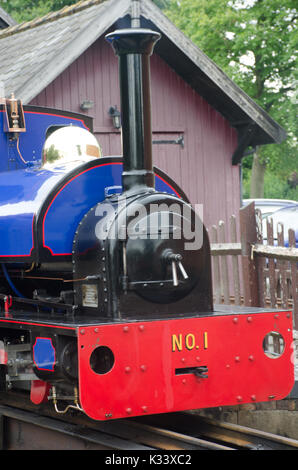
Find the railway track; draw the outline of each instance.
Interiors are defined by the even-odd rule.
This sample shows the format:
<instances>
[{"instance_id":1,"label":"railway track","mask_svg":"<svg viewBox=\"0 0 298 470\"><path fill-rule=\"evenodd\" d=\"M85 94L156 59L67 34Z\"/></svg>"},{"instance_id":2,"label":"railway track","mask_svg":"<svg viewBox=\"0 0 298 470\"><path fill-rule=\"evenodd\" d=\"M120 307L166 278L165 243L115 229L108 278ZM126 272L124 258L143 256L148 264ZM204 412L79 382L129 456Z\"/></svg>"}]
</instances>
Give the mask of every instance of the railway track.
<instances>
[{"instance_id":1,"label":"railway track","mask_svg":"<svg viewBox=\"0 0 298 470\"><path fill-rule=\"evenodd\" d=\"M250 428L230 423L222 422L186 412L181 413L172 413L168 415L151 416L142 421L150 424L153 426L163 426L164 429L170 430L175 432L179 430L180 433L186 433L194 438L204 439L206 442L210 441L213 446L217 444L228 450L298 450L298 440L293 439Z\"/></svg>"},{"instance_id":2,"label":"railway track","mask_svg":"<svg viewBox=\"0 0 298 470\"><path fill-rule=\"evenodd\" d=\"M159 450L173 451L208 450L226 450L228 447L179 432L157 426L126 420L113 421L102 423L93 423L87 426L82 424L82 420L74 416L71 422L65 419L58 419L48 416L43 416L13 407L0 405L1 429L2 444L0 448L10 450L64 450L91 450L146 451Z\"/></svg>"},{"instance_id":3,"label":"railway track","mask_svg":"<svg viewBox=\"0 0 298 470\"><path fill-rule=\"evenodd\" d=\"M180 452L202 450L298 450L298 441L232 424L224 423L188 413L175 413L167 415L150 416L146 418L100 422L95 422L80 414L66 415L62 418L48 412L36 413L26 403L22 408L0 403L0 449L7 450L100 450L121 452L126 451L146 451L153 452L158 451L169 452L176 451Z\"/></svg>"}]
</instances>

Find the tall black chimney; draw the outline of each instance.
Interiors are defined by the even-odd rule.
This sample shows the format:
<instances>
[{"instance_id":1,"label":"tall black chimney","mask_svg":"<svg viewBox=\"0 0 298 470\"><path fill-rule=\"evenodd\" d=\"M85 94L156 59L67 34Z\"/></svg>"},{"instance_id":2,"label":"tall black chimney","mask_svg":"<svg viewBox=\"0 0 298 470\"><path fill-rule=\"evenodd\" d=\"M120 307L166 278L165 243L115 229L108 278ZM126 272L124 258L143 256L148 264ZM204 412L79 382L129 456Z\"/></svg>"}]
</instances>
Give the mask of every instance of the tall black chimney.
<instances>
[{"instance_id":1,"label":"tall black chimney","mask_svg":"<svg viewBox=\"0 0 298 470\"><path fill-rule=\"evenodd\" d=\"M106 39L111 42L115 52L119 57L120 88L121 102L122 126L123 166L122 182L124 192L141 186L145 186L154 188L155 182L153 170L152 155L151 105L150 98L150 56L153 51L154 45L161 36L158 32L146 29L137 28L118 30L107 35Z\"/></svg>"}]
</instances>

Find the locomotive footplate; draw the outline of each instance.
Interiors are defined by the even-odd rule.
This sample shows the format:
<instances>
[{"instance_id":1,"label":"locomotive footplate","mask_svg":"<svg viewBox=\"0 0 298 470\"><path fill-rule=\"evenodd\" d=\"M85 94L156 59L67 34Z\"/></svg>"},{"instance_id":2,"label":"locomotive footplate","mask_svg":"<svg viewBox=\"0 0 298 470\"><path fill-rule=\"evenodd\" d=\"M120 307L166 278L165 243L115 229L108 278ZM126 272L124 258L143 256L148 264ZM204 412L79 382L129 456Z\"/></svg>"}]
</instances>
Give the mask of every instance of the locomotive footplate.
<instances>
[{"instance_id":1,"label":"locomotive footplate","mask_svg":"<svg viewBox=\"0 0 298 470\"><path fill-rule=\"evenodd\" d=\"M66 354L66 347L60 347L57 338L71 336L75 342L75 348L67 346L72 357L77 356L77 380L80 409L93 419L102 420L176 411L276 400L280 400L289 394L294 384L292 313L288 311L270 311L258 308L232 307L219 306L212 315L161 320L104 322L68 320L26 320L15 315L10 318L0 317L0 327L34 331L32 348L35 367L45 374L45 382L50 383ZM41 363L46 356L47 365Z\"/></svg>"}]
</instances>

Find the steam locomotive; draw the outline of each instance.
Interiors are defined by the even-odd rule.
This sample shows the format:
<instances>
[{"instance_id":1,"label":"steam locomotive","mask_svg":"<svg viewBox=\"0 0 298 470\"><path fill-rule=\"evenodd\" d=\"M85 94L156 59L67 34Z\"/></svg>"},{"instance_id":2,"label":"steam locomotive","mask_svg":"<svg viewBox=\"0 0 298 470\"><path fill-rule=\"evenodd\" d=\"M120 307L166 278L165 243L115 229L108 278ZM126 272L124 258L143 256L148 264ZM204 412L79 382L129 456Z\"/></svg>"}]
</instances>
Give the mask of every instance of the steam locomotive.
<instances>
[{"instance_id":1,"label":"steam locomotive","mask_svg":"<svg viewBox=\"0 0 298 470\"><path fill-rule=\"evenodd\" d=\"M123 157L103 157L97 141L92 134L92 121L87 116L50 109L25 106L13 96L2 100L0 111L0 272L0 401L10 393L26 395L33 404L52 407L60 414L74 408L96 421L184 410L282 399L289 393L294 383L294 368L291 360L292 332L292 314L287 311L267 311L261 308L213 306L210 248L207 232L199 216L177 184L167 175L152 165L152 141L150 107L150 56L160 33L141 28L116 30L106 36L119 59L121 100ZM270 341L279 347L268 350Z\"/></svg>"}]
</instances>

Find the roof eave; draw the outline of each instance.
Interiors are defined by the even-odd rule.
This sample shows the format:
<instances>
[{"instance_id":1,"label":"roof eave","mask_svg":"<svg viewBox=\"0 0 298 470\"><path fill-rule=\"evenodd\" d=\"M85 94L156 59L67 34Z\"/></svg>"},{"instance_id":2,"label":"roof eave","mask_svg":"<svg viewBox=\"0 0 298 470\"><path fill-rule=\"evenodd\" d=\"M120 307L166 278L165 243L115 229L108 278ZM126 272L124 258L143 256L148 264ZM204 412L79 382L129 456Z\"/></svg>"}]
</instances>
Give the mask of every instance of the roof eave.
<instances>
[{"instance_id":1,"label":"roof eave","mask_svg":"<svg viewBox=\"0 0 298 470\"><path fill-rule=\"evenodd\" d=\"M238 130L238 148L246 141L246 147L274 143L281 143L286 137L286 131L277 123L242 90L208 57L199 49L173 24L151 0L141 0L141 21L162 33L162 38L157 44L155 50L179 75L213 107L227 119L231 126ZM98 16L68 45L63 50L55 59L47 64L40 72L31 77L14 92L26 104L34 98L59 75L116 22L132 12L133 0L107 0L99 20ZM247 130L253 128L253 132L249 131L248 135L244 136ZM238 162L239 154L236 159Z\"/></svg>"},{"instance_id":2,"label":"roof eave","mask_svg":"<svg viewBox=\"0 0 298 470\"><path fill-rule=\"evenodd\" d=\"M149 23L163 34L162 40L157 43L155 50L187 82L230 122L231 126L237 129L241 134L245 126L255 123L256 127L255 132L251 133L251 139L248 145L256 146L271 143L281 143L287 136L286 131L276 122L239 87L207 56L188 38L149 0L143 0L141 13L145 21ZM175 57L175 61L171 61L171 57Z\"/></svg>"},{"instance_id":3,"label":"roof eave","mask_svg":"<svg viewBox=\"0 0 298 470\"><path fill-rule=\"evenodd\" d=\"M33 77L31 77L19 88L15 91L15 95L19 97L25 105L29 103L73 62L89 47L115 23L115 9L117 12L117 17L125 16L130 10L131 0L122 0L119 4L119 0L109 0L105 3L106 7L103 11L99 22L97 17L90 23L86 27L76 38L72 43L67 45L59 55L55 56L55 65L51 62L42 70L42 74L37 74Z\"/></svg>"},{"instance_id":4,"label":"roof eave","mask_svg":"<svg viewBox=\"0 0 298 470\"><path fill-rule=\"evenodd\" d=\"M0 18L7 26L8 27L12 26L17 24L17 23L1 6L0 8Z\"/></svg>"}]
</instances>

